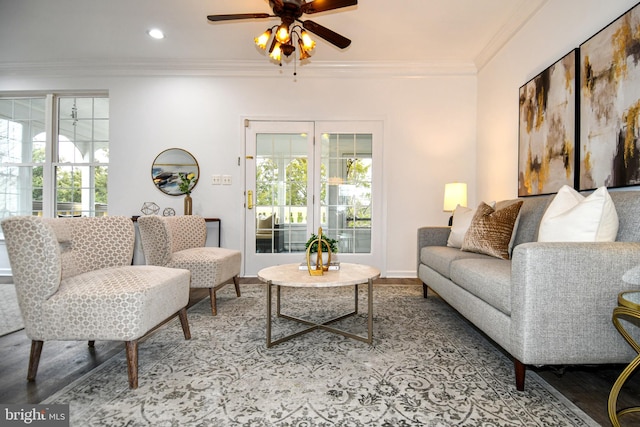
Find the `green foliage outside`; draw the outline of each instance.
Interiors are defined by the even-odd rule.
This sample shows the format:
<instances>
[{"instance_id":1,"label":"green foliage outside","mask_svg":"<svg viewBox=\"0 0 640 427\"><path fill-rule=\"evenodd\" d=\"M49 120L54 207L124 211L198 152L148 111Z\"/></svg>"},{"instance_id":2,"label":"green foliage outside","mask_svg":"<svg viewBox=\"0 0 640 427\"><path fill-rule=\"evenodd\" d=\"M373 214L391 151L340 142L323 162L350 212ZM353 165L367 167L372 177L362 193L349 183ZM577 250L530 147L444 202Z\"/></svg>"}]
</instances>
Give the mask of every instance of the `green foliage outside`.
<instances>
[{"instance_id":1,"label":"green foliage outside","mask_svg":"<svg viewBox=\"0 0 640 427\"><path fill-rule=\"evenodd\" d=\"M353 204L348 206L346 212L348 220L347 226L351 227L370 227L370 221L366 220L360 220L357 218L370 218L371 214L370 210L371 190L370 172L371 164L371 160L353 159L348 159L346 164L347 168L347 183L354 185L360 190L364 190L359 198L354 198ZM363 205L362 200L369 201Z\"/></svg>"},{"instance_id":2,"label":"green foliage outside","mask_svg":"<svg viewBox=\"0 0 640 427\"><path fill-rule=\"evenodd\" d=\"M57 170L56 196L57 202L68 203L78 203L82 201L81 193L82 181L81 170L78 168L59 167ZM92 168L95 174L95 203L102 204L107 204L107 186L108 168L105 166L96 166ZM42 201L43 183L43 166L37 166L32 168L32 197L34 201ZM45 159L45 151L43 148L34 150L33 155L33 161L39 163L44 163Z\"/></svg>"},{"instance_id":3,"label":"green foliage outside","mask_svg":"<svg viewBox=\"0 0 640 427\"><path fill-rule=\"evenodd\" d=\"M289 206L307 206L307 175L308 167L306 158L295 158L285 166L286 188L285 204ZM257 206L278 206L277 202L279 175L278 164L272 159L260 159L256 171L256 202ZM321 167L321 179L326 179L326 168L323 164ZM326 189L323 185L320 196L324 199L326 195Z\"/></svg>"}]
</instances>

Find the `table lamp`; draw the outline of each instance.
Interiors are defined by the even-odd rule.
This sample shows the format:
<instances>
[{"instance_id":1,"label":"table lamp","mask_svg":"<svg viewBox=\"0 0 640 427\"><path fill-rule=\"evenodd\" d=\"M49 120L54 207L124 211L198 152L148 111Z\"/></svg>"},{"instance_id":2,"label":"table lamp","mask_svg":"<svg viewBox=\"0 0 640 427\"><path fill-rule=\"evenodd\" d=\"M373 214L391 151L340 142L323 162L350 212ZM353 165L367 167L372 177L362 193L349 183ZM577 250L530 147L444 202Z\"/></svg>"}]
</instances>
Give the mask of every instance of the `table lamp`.
<instances>
[{"instance_id":1,"label":"table lamp","mask_svg":"<svg viewBox=\"0 0 640 427\"><path fill-rule=\"evenodd\" d=\"M453 212L458 205L466 207L467 203L467 183L454 182L445 184L444 199L443 211L448 212L452 212L448 225L451 226L453 221Z\"/></svg>"}]
</instances>

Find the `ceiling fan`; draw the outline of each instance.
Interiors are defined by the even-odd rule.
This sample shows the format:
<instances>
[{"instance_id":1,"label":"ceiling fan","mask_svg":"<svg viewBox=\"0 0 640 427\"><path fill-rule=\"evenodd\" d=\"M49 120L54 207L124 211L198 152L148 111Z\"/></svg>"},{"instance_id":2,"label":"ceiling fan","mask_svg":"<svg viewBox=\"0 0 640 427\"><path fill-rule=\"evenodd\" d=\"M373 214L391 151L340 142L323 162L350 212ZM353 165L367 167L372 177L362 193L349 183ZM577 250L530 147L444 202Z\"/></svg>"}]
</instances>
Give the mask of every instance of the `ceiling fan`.
<instances>
[{"instance_id":1,"label":"ceiling fan","mask_svg":"<svg viewBox=\"0 0 640 427\"><path fill-rule=\"evenodd\" d=\"M302 14L311 14L333 10L350 6L357 5L357 0L315 0L308 2L304 0L268 0L274 14L262 13L225 14L207 16L208 20L214 22L253 19L259 19L277 17L281 19L281 24L270 28L263 34L255 39L256 44L264 50L273 32L276 30L269 52L271 58L280 61L280 53L284 53L287 57L295 51L294 38L296 36L300 50L300 59L307 59L315 45L306 32L311 32L339 48L343 49L351 45L351 40L311 20L301 20ZM301 23L302 27L296 23Z\"/></svg>"}]
</instances>

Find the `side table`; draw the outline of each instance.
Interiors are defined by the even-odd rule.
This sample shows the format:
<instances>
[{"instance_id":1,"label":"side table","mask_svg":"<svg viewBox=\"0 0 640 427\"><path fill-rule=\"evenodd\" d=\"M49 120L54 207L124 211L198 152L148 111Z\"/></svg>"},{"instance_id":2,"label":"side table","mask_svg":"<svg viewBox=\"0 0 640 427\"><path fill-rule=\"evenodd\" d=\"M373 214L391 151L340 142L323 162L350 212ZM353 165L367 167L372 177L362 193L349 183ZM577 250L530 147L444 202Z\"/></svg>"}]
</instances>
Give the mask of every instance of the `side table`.
<instances>
[{"instance_id":1,"label":"side table","mask_svg":"<svg viewBox=\"0 0 640 427\"><path fill-rule=\"evenodd\" d=\"M640 407L633 407L617 410L617 401L619 393L625 382L640 365L640 346L624 328L620 320L621 317L640 319L640 291L623 291L618 296L618 307L614 308L613 313L613 322L615 327L623 337L634 349L638 354L622 372L614 384L609 395L608 406L609 417L614 427L620 427L619 417L622 415L635 412L640 412Z\"/></svg>"}]
</instances>

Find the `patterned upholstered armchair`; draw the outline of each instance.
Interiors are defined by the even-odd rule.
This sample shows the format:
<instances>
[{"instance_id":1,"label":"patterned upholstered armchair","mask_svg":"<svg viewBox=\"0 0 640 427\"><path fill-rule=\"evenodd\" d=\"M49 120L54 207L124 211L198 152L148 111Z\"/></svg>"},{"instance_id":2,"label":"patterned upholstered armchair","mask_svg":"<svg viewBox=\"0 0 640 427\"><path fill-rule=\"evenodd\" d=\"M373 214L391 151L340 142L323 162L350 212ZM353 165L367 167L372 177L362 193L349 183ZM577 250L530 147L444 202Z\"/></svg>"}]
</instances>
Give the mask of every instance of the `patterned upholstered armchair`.
<instances>
[{"instance_id":1,"label":"patterned upholstered armchair","mask_svg":"<svg viewBox=\"0 0 640 427\"><path fill-rule=\"evenodd\" d=\"M189 271L169 268L131 265L135 237L133 225L130 217L96 217L46 219L34 217L13 217L1 221L26 334L32 341L27 380L35 381L44 340L87 340L92 348L96 340L112 340L125 341L128 369L129 387L138 387L138 339L170 317L179 315L185 339L191 339L186 312L189 296Z\"/></svg>"},{"instance_id":2,"label":"patterned upholstered armchair","mask_svg":"<svg viewBox=\"0 0 640 427\"><path fill-rule=\"evenodd\" d=\"M173 216L166 217L155 215L138 217L138 222L143 252L147 264L152 265L188 269L191 273L191 288L209 288L212 314L217 315L216 291L232 281L234 284L237 297L241 296L238 278L241 267L241 251L215 247L205 247L207 231L204 218L197 215Z\"/></svg>"}]
</instances>

